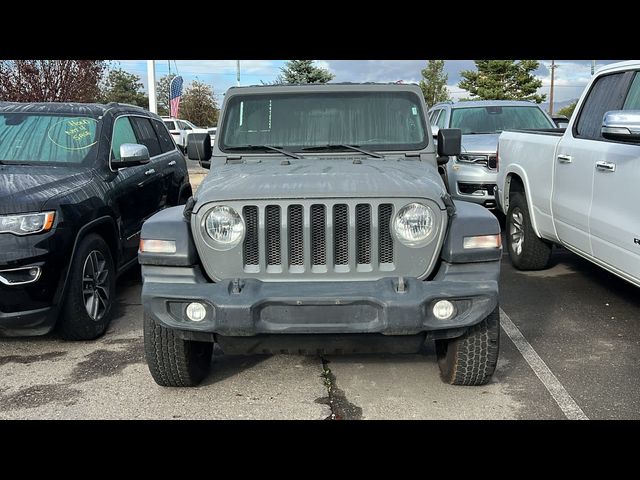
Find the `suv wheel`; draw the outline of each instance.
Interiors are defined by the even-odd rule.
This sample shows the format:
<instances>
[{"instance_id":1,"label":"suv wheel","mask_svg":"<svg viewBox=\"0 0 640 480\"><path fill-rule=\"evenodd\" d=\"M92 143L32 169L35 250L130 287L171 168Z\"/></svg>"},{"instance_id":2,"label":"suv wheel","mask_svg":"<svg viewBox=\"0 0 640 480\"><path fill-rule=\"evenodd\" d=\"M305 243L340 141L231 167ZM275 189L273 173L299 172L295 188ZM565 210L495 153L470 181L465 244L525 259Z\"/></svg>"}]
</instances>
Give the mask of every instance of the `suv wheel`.
<instances>
[{"instance_id":1,"label":"suv wheel","mask_svg":"<svg viewBox=\"0 0 640 480\"><path fill-rule=\"evenodd\" d=\"M436 340L436 351L440 370L443 381L450 384L470 386L483 385L489 381L496 368L499 350L499 309L497 305L495 310L480 323L469 328L465 334L457 338L440 340Z\"/></svg>"},{"instance_id":2,"label":"suv wheel","mask_svg":"<svg viewBox=\"0 0 640 480\"><path fill-rule=\"evenodd\" d=\"M150 316L144 313L144 342L145 354L149 369L152 376L158 385L170 387L190 387L198 385L209 373L214 343L190 341L179 338L174 331L156 323Z\"/></svg>"},{"instance_id":3,"label":"suv wheel","mask_svg":"<svg viewBox=\"0 0 640 480\"><path fill-rule=\"evenodd\" d=\"M532 227L526 199L522 193L515 192L510 195L511 197L506 219L506 237L508 250L512 263L517 269L524 270L539 270L547 267L551 253L552 245L542 240L537 236Z\"/></svg>"},{"instance_id":4,"label":"suv wheel","mask_svg":"<svg viewBox=\"0 0 640 480\"><path fill-rule=\"evenodd\" d=\"M103 238L96 234L89 234L82 240L78 246L70 268L67 290L58 323L58 329L64 338L70 340L90 340L101 336L105 331L110 321L112 307L115 296L116 274L111 251Z\"/></svg>"}]
</instances>

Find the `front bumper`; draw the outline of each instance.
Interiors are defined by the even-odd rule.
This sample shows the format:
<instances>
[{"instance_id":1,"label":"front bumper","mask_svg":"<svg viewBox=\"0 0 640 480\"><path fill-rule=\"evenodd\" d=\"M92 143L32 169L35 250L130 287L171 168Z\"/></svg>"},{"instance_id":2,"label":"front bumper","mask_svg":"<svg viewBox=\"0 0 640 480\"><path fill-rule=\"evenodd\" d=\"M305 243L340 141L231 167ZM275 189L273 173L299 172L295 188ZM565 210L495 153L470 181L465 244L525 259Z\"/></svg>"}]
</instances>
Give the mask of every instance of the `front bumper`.
<instances>
[{"instance_id":1,"label":"front bumper","mask_svg":"<svg viewBox=\"0 0 640 480\"><path fill-rule=\"evenodd\" d=\"M496 186L497 174L496 170L489 170L481 165L465 164L454 160L448 168L448 174L449 190L453 198L479 204L489 208L495 208L495 196L492 190Z\"/></svg>"},{"instance_id":2,"label":"front bumper","mask_svg":"<svg viewBox=\"0 0 640 480\"><path fill-rule=\"evenodd\" d=\"M387 335L412 335L426 332L464 329L480 322L494 310L498 303L498 282L500 261L463 264L450 264L443 262L435 278L429 281L422 281L415 278L404 278L404 292L399 291L399 277L388 277L372 281L317 282L265 282L253 279L241 279L238 285L231 279L216 283L207 282L196 267L167 267L143 265L143 280L142 300L145 312L165 327L185 331L212 333L224 336L251 336L265 334L316 334L375 333ZM433 304L440 299L448 299L454 303L457 313L447 321L437 320L432 313ZM186 307L191 301L205 304L207 315L202 321L194 322L186 317Z\"/></svg>"}]
</instances>

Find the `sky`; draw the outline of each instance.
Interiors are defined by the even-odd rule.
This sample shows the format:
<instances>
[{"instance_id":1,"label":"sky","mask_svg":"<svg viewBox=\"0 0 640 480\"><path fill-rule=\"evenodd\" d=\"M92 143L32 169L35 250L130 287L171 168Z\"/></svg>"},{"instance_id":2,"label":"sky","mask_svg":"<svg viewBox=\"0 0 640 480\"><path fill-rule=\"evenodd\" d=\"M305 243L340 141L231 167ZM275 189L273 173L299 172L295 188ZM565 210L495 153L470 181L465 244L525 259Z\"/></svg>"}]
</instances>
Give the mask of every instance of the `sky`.
<instances>
[{"instance_id":1,"label":"sky","mask_svg":"<svg viewBox=\"0 0 640 480\"><path fill-rule=\"evenodd\" d=\"M426 60L317 60L316 64L335 74L334 82L394 82L401 80L406 83L418 83L421 77L420 70L426 66ZM156 80L170 72L182 75L186 85L196 79L212 86L219 105L227 88L236 85L236 60L156 60ZM591 60L555 60L556 67L555 86L555 102L563 102L578 98L591 77ZM280 73L285 60L240 60L240 77L241 85L253 85L272 82ZM457 87L461 70L475 70L474 60L445 60L445 71L448 75L448 87L453 100L468 96L467 92ZM113 67L119 67L140 77L146 89L147 81L147 67L146 60L122 60L113 62ZM549 94L551 60L539 60L540 65L535 74L543 83L540 93ZM596 69L606 64L614 62L613 60L596 60Z\"/></svg>"}]
</instances>

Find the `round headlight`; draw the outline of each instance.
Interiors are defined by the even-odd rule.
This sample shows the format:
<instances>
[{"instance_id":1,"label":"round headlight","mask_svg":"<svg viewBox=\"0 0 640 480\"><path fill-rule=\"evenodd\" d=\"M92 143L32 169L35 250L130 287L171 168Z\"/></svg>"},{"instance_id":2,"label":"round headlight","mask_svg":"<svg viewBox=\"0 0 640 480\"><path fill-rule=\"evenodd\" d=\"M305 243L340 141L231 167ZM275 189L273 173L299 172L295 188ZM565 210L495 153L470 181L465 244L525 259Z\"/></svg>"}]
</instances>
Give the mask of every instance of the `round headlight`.
<instances>
[{"instance_id":1,"label":"round headlight","mask_svg":"<svg viewBox=\"0 0 640 480\"><path fill-rule=\"evenodd\" d=\"M398 240L405 245L411 247L419 247L423 246L431 240L434 229L434 223L435 215L432 209L428 206L418 203L411 203L401 208L394 218L393 223L393 230Z\"/></svg>"},{"instance_id":2,"label":"round headlight","mask_svg":"<svg viewBox=\"0 0 640 480\"><path fill-rule=\"evenodd\" d=\"M214 241L215 247L220 250L227 250L232 248L238 244L243 238L245 227L243 219L233 208L223 205L213 207L206 216L205 225L206 231L210 238Z\"/></svg>"}]
</instances>

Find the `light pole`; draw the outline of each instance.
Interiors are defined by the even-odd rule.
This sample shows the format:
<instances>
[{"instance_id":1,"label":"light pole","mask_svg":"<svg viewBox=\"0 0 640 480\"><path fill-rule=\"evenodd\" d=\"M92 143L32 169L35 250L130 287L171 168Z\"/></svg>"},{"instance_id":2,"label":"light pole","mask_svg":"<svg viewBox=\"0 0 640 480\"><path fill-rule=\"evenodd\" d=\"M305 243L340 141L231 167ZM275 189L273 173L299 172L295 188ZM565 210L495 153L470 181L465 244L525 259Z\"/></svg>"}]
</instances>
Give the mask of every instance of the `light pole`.
<instances>
[{"instance_id":1,"label":"light pole","mask_svg":"<svg viewBox=\"0 0 640 480\"><path fill-rule=\"evenodd\" d=\"M591 75L593 76L595 72L596 61L594 60L592 60L591 67Z\"/></svg>"},{"instance_id":2,"label":"light pole","mask_svg":"<svg viewBox=\"0 0 640 480\"><path fill-rule=\"evenodd\" d=\"M240 60L237 60L237 86L240 86Z\"/></svg>"},{"instance_id":3,"label":"light pole","mask_svg":"<svg viewBox=\"0 0 640 480\"><path fill-rule=\"evenodd\" d=\"M149 101L149 110L153 113L157 113L156 87L155 74L155 60L148 60L147 63L148 85Z\"/></svg>"}]
</instances>

